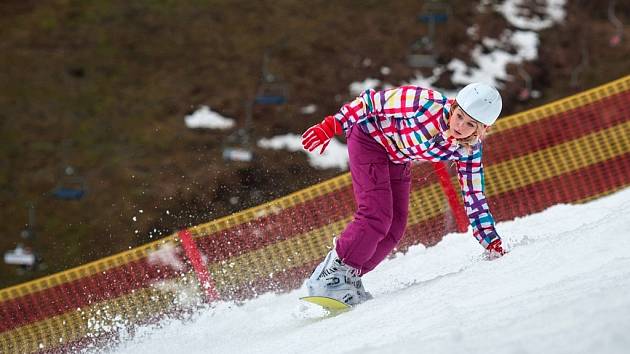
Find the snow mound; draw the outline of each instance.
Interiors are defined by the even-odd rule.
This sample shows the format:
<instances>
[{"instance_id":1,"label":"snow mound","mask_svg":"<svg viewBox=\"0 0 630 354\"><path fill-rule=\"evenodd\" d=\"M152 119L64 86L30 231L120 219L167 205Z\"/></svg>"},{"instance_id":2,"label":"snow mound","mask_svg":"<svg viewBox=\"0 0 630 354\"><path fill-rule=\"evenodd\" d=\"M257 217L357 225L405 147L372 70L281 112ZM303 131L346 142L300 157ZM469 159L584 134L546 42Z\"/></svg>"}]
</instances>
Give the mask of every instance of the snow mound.
<instances>
[{"instance_id":1,"label":"snow mound","mask_svg":"<svg viewBox=\"0 0 630 354\"><path fill-rule=\"evenodd\" d=\"M630 217L630 188L609 196L583 205L557 205L537 214L497 224L497 228L511 252L504 257L493 261L484 260L479 246L469 234L449 234L435 247L417 246L387 261L363 278L366 288L374 294L374 299L338 316L327 316L323 310L297 300L307 292L304 288L283 295L267 294L239 306L229 303L221 303L200 313L190 322L170 321L155 327L141 328L134 339L114 349L113 353L287 353L550 353L626 353L630 345Z\"/></svg>"}]
</instances>

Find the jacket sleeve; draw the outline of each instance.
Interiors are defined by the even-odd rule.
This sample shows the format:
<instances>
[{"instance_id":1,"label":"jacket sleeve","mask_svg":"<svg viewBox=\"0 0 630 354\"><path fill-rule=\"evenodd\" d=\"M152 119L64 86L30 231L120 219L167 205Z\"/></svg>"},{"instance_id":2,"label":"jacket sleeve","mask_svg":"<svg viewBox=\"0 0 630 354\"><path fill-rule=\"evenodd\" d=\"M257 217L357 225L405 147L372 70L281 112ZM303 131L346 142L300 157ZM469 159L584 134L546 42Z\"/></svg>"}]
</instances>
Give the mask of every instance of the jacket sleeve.
<instances>
[{"instance_id":1,"label":"jacket sleeve","mask_svg":"<svg viewBox=\"0 0 630 354\"><path fill-rule=\"evenodd\" d=\"M427 111L434 111L440 109L448 100L437 92L416 86L402 86L400 87L381 91L377 91L370 89L365 91L352 101L343 105L340 110L334 116L340 123L345 132L352 126L363 121L367 118L376 116L390 118L408 118L420 113Z\"/></svg>"},{"instance_id":2,"label":"jacket sleeve","mask_svg":"<svg viewBox=\"0 0 630 354\"><path fill-rule=\"evenodd\" d=\"M479 145L473 149L471 154L457 161L458 176L465 208L469 221L473 228L473 235L485 249L493 241L500 238L495 229L495 222L490 212L488 204L485 195L485 189L483 165L481 160L482 152L481 146Z\"/></svg>"}]
</instances>

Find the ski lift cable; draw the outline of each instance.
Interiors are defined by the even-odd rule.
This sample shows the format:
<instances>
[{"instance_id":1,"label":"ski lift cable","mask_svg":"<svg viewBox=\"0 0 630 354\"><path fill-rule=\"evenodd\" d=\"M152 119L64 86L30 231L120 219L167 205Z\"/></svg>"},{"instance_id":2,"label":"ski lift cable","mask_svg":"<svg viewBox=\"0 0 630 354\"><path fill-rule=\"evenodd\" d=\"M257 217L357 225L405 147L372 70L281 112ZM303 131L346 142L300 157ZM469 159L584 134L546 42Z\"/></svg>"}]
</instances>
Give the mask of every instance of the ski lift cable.
<instances>
[{"instance_id":1,"label":"ski lift cable","mask_svg":"<svg viewBox=\"0 0 630 354\"><path fill-rule=\"evenodd\" d=\"M518 98L523 101L528 99L532 97L532 81L531 77L521 64L517 66L517 71L519 75L524 82L524 88L523 86L518 94Z\"/></svg>"},{"instance_id":2,"label":"ski lift cable","mask_svg":"<svg viewBox=\"0 0 630 354\"><path fill-rule=\"evenodd\" d=\"M527 90L531 91L532 85L532 81L531 77L526 70L525 71L522 65L518 65L518 72L521 77L525 81L525 85Z\"/></svg>"},{"instance_id":3,"label":"ski lift cable","mask_svg":"<svg viewBox=\"0 0 630 354\"><path fill-rule=\"evenodd\" d=\"M614 27L616 32L611 39L611 44L616 45L620 41L623 34L623 24L620 19L616 16L615 11L616 0L610 0L608 8L608 16L609 22L611 22Z\"/></svg>"},{"instance_id":4,"label":"ski lift cable","mask_svg":"<svg viewBox=\"0 0 630 354\"><path fill-rule=\"evenodd\" d=\"M236 130L225 139L223 145L223 158L227 161L231 161L250 162L253 158L253 152L252 152L250 135L253 128L253 111L254 100L245 100L245 117L241 127Z\"/></svg>"},{"instance_id":5,"label":"ski lift cable","mask_svg":"<svg viewBox=\"0 0 630 354\"><path fill-rule=\"evenodd\" d=\"M582 71L588 66L589 60L588 55L588 51L585 40L581 40L581 62L574 69L571 74L571 78L570 83L571 87L577 87L579 84L579 76Z\"/></svg>"},{"instance_id":6,"label":"ski lift cable","mask_svg":"<svg viewBox=\"0 0 630 354\"><path fill-rule=\"evenodd\" d=\"M608 12L608 17L610 22L614 25L616 29L619 34L623 33L623 24L620 19L616 16L615 11L616 0L611 0L609 1Z\"/></svg>"},{"instance_id":7,"label":"ski lift cable","mask_svg":"<svg viewBox=\"0 0 630 354\"><path fill-rule=\"evenodd\" d=\"M263 81L264 82L271 82L275 81L275 77L274 75L270 73L269 69L270 55L270 50L268 49L264 52L263 56L261 73Z\"/></svg>"},{"instance_id":8,"label":"ski lift cable","mask_svg":"<svg viewBox=\"0 0 630 354\"><path fill-rule=\"evenodd\" d=\"M27 202L28 216L28 222L26 230L28 234L27 236L32 239L35 234L36 220L36 213L35 204L31 202Z\"/></svg>"}]
</instances>

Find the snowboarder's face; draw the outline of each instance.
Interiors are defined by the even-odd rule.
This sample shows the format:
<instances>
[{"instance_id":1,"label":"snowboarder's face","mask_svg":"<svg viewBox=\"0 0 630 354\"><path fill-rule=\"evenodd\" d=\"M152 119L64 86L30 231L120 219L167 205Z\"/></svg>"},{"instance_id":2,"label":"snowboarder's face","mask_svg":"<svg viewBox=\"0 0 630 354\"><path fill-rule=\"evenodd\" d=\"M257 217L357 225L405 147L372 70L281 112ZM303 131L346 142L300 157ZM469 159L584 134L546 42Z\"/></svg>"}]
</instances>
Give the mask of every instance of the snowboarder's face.
<instances>
[{"instance_id":1,"label":"snowboarder's face","mask_svg":"<svg viewBox=\"0 0 630 354\"><path fill-rule=\"evenodd\" d=\"M480 127L480 123L476 121L470 117L458 106L453 112L449 120L449 132L451 136L458 140L465 139L469 137L475 133Z\"/></svg>"}]
</instances>

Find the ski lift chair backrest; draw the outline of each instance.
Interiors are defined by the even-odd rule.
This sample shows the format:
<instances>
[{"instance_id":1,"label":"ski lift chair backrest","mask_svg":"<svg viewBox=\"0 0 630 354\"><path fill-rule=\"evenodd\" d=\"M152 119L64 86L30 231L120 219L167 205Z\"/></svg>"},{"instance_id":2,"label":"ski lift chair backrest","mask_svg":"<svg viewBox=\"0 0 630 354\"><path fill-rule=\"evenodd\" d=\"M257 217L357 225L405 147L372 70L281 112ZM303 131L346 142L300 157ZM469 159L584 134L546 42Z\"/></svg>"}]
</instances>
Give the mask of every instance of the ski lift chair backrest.
<instances>
[{"instance_id":1,"label":"ski lift chair backrest","mask_svg":"<svg viewBox=\"0 0 630 354\"><path fill-rule=\"evenodd\" d=\"M74 178L70 179L67 179L61 182L52 192L55 197L62 200L79 200L84 196L85 192L85 185L83 179L79 178Z\"/></svg>"},{"instance_id":2,"label":"ski lift chair backrest","mask_svg":"<svg viewBox=\"0 0 630 354\"><path fill-rule=\"evenodd\" d=\"M80 200L83 196L85 193L85 191L80 189L74 189L63 187L59 187L53 191L53 195L57 198L63 200Z\"/></svg>"},{"instance_id":3,"label":"ski lift chair backrest","mask_svg":"<svg viewBox=\"0 0 630 354\"><path fill-rule=\"evenodd\" d=\"M281 105L287 102L286 93L286 86L279 82L264 82L261 86L258 93L255 98L254 101L255 104L264 105Z\"/></svg>"},{"instance_id":4,"label":"ski lift chair backrest","mask_svg":"<svg viewBox=\"0 0 630 354\"><path fill-rule=\"evenodd\" d=\"M445 3L432 1L426 3L423 7L423 11L418 17L418 21L425 23L444 23L448 21L448 15L450 11L449 5Z\"/></svg>"},{"instance_id":5,"label":"ski lift chair backrest","mask_svg":"<svg viewBox=\"0 0 630 354\"><path fill-rule=\"evenodd\" d=\"M437 60L435 56L431 54L415 54L413 53L408 55L408 65L413 68L434 68L437 64Z\"/></svg>"}]
</instances>

